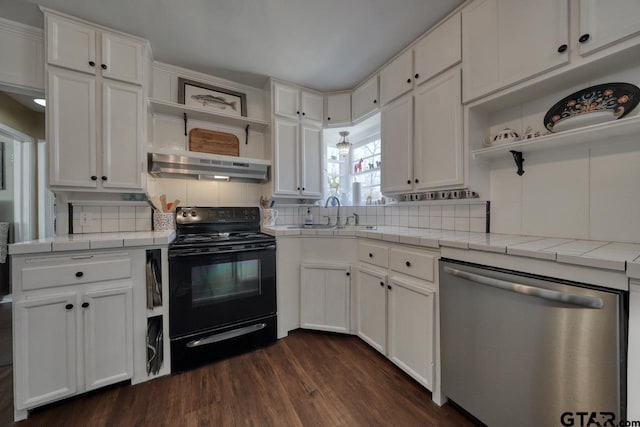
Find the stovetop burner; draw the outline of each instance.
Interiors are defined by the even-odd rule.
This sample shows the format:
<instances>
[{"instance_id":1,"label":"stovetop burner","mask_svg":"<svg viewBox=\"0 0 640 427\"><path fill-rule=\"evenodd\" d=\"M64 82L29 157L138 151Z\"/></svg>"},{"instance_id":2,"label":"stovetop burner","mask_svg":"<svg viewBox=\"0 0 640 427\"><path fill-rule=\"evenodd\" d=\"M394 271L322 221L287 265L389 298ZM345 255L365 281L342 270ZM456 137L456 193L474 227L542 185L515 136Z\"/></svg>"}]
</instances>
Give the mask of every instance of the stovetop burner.
<instances>
[{"instance_id":1,"label":"stovetop burner","mask_svg":"<svg viewBox=\"0 0 640 427\"><path fill-rule=\"evenodd\" d=\"M273 237L265 234L254 232L229 232L227 233L217 233L195 234L186 234L177 236L173 244L196 244L209 243L228 242L245 241L250 240L254 241L259 240L269 240Z\"/></svg>"}]
</instances>

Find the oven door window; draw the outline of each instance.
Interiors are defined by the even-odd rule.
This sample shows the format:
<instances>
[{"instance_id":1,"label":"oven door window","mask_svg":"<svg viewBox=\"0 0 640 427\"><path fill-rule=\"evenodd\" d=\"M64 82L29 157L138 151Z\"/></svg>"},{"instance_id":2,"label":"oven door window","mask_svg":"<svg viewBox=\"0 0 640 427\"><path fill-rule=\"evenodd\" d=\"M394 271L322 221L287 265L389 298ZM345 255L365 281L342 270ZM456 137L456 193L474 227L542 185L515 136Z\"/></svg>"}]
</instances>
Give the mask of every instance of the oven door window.
<instances>
[{"instance_id":1,"label":"oven door window","mask_svg":"<svg viewBox=\"0 0 640 427\"><path fill-rule=\"evenodd\" d=\"M276 313L276 303L275 248L242 252L220 253L170 257L169 265L170 275L170 329L172 337L223 326L236 322L269 315Z\"/></svg>"},{"instance_id":2,"label":"oven door window","mask_svg":"<svg viewBox=\"0 0 640 427\"><path fill-rule=\"evenodd\" d=\"M225 303L231 300L254 297L261 294L260 262L257 258L249 260L234 261L205 265L193 266L191 271L192 285L192 302L194 306L205 304Z\"/></svg>"}]
</instances>

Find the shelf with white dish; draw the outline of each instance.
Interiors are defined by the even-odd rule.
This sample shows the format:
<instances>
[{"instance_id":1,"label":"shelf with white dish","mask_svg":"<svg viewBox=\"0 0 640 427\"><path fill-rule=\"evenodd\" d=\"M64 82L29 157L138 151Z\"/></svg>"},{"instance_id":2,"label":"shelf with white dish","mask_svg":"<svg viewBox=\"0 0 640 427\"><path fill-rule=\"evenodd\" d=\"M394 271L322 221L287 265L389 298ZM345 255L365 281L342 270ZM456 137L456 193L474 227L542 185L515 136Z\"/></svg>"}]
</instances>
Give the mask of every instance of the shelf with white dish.
<instances>
[{"instance_id":1,"label":"shelf with white dish","mask_svg":"<svg viewBox=\"0 0 640 427\"><path fill-rule=\"evenodd\" d=\"M160 100L161 99L148 98L149 109L154 113L169 115L183 118L214 122L232 126L242 127L244 128L248 126L251 130L263 131L269 128L269 123L264 120L241 116L235 116L228 114L215 112L202 108Z\"/></svg>"},{"instance_id":2,"label":"shelf with white dish","mask_svg":"<svg viewBox=\"0 0 640 427\"><path fill-rule=\"evenodd\" d=\"M630 117L599 124L583 127L558 133L550 134L531 139L519 141L473 150L472 154L475 159L491 160L510 156L510 151L518 151L526 154L531 152L554 149L568 146L585 144L598 141L609 142L611 138L638 134L640 131L640 114Z\"/></svg>"}]
</instances>

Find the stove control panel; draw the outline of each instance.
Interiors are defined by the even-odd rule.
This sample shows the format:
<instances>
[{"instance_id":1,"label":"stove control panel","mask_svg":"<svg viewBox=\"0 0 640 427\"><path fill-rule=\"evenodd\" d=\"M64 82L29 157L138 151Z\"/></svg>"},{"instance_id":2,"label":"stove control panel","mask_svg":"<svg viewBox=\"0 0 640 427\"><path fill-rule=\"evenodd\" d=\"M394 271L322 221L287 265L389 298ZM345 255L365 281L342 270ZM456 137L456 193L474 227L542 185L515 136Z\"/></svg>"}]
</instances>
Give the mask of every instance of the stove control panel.
<instances>
[{"instance_id":1,"label":"stove control panel","mask_svg":"<svg viewBox=\"0 0 640 427\"><path fill-rule=\"evenodd\" d=\"M260 215L259 208L255 207L180 207L177 212L176 219L178 224L226 224L241 223L258 224L260 220Z\"/></svg>"}]
</instances>

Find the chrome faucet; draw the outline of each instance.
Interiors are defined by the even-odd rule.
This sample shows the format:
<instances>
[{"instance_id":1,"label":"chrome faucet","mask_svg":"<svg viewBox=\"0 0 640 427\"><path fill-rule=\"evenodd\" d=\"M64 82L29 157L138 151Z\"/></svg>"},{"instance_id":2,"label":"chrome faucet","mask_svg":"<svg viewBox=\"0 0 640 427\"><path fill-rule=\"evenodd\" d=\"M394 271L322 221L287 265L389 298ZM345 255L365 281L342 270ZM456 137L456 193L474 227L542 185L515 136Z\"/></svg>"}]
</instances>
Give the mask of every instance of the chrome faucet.
<instances>
[{"instance_id":1,"label":"chrome faucet","mask_svg":"<svg viewBox=\"0 0 640 427\"><path fill-rule=\"evenodd\" d=\"M328 197L325 204L325 208L327 208L329 204L329 203L332 199L336 201L338 206L336 220L336 226L339 227L341 226L340 207L340 200L335 196L333 195Z\"/></svg>"}]
</instances>

